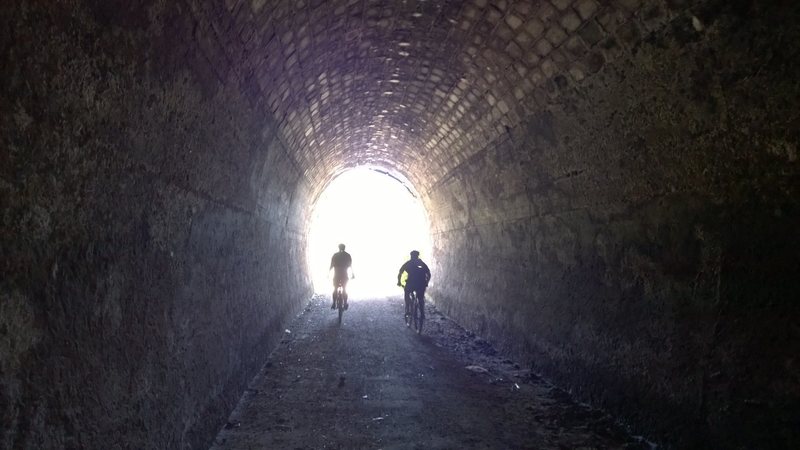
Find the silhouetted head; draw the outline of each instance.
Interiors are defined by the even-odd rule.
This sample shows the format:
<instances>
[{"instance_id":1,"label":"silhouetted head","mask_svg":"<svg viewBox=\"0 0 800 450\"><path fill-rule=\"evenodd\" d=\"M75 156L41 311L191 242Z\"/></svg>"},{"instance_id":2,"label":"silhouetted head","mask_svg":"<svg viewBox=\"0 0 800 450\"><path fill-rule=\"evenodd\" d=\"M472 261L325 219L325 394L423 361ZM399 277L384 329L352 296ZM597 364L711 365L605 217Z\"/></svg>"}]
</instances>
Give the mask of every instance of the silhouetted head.
<instances>
[{"instance_id":1,"label":"silhouetted head","mask_svg":"<svg viewBox=\"0 0 800 450\"><path fill-rule=\"evenodd\" d=\"M414 260L419 258L419 256L420 252L415 250L414 250L410 252L411 259Z\"/></svg>"},{"instance_id":2,"label":"silhouetted head","mask_svg":"<svg viewBox=\"0 0 800 450\"><path fill-rule=\"evenodd\" d=\"M345 247L345 244L339 244L338 247L340 251L344 251Z\"/></svg>"}]
</instances>

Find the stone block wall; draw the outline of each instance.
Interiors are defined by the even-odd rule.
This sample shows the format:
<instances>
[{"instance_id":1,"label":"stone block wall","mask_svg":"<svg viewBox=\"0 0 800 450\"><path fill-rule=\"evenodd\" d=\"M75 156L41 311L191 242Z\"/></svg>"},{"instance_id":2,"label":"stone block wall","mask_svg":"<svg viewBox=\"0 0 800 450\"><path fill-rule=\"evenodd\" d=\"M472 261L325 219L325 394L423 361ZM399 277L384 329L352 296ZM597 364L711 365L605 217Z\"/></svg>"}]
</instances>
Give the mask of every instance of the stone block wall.
<instances>
[{"instance_id":1,"label":"stone block wall","mask_svg":"<svg viewBox=\"0 0 800 450\"><path fill-rule=\"evenodd\" d=\"M625 26L635 32L598 35L605 56L593 77L579 82L553 79L537 100L543 109L531 113L445 177L429 193L427 200L434 225L435 258L439 265L433 296L438 306L464 324L527 361L536 370L582 398L623 418L638 431L679 448L792 448L799 445L800 383L797 377L800 348L799 264L800 182L797 155L800 125L798 8L787 3L706 2L675 16L657 31L648 32L646 22L635 20Z\"/></svg>"},{"instance_id":2,"label":"stone block wall","mask_svg":"<svg viewBox=\"0 0 800 450\"><path fill-rule=\"evenodd\" d=\"M182 2L61 2L19 1L0 5L0 280L0 448L205 448L283 331L283 323L303 305L312 291L304 267L306 211L301 207L309 194L307 181L282 142L262 102L258 85L227 60L212 32L208 33Z\"/></svg>"}]
</instances>

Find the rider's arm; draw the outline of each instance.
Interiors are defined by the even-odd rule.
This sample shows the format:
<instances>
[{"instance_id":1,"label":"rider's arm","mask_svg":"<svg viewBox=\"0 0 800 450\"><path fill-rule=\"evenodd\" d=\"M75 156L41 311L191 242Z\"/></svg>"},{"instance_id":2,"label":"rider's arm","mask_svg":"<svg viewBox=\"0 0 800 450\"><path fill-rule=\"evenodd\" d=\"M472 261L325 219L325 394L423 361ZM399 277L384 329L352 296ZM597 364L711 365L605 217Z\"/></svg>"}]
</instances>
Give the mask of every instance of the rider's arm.
<instances>
[{"instance_id":1,"label":"rider's arm","mask_svg":"<svg viewBox=\"0 0 800 450\"><path fill-rule=\"evenodd\" d=\"M403 273L406 269L408 263L407 262L403 264L400 269L397 276L397 282L399 286L401 283L401 278Z\"/></svg>"}]
</instances>

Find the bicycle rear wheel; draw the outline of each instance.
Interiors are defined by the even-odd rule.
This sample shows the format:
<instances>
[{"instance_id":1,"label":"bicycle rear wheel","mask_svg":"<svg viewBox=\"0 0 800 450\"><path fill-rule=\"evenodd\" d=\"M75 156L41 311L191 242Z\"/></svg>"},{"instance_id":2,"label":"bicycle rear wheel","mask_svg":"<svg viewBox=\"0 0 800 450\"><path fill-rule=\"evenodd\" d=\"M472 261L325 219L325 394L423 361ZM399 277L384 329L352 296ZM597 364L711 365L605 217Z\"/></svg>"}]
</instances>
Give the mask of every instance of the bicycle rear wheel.
<instances>
[{"instance_id":1,"label":"bicycle rear wheel","mask_svg":"<svg viewBox=\"0 0 800 450\"><path fill-rule=\"evenodd\" d=\"M416 293L414 291L412 300L413 304L413 319L414 327L418 334L421 333L422 328L423 324L423 313L421 310L421 306Z\"/></svg>"},{"instance_id":2,"label":"bicycle rear wheel","mask_svg":"<svg viewBox=\"0 0 800 450\"><path fill-rule=\"evenodd\" d=\"M406 324L407 327L410 327L412 322L412 311L413 299L410 299L405 301L405 309L404 320Z\"/></svg>"},{"instance_id":3,"label":"bicycle rear wheel","mask_svg":"<svg viewBox=\"0 0 800 450\"><path fill-rule=\"evenodd\" d=\"M424 318L424 311L422 310L422 306L418 301L417 303L418 317L417 334L421 334L423 328Z\"/></svg>"},{"instance_id":4,"label":"bicycle rear wheel","mask_svg":"<svg viewBox=\"0 0 800 450\"><path fill-rule=\"evenodd\" d=\"M344 306L343 295L341 291L337 291L337 301L336 301L338 312L338 324L341 325L344 310Z\"/></svg>"}]
</instances>

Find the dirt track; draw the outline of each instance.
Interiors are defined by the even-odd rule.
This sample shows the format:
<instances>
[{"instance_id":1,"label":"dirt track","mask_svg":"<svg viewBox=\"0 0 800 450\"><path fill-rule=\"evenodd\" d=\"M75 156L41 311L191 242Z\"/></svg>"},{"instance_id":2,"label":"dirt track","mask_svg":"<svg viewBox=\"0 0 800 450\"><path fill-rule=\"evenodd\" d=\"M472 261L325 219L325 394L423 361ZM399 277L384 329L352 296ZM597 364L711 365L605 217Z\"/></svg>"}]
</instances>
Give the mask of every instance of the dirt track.
<instances>
[{"instance_id":1,"label":"dirt track","mask_svg":"<svg viewBox=\"0 0 800 450\"><path fill-rule=\"evenodd\" d=\"M341 328L337 324L335 312L329 309L329 300L316 296L291 326L280 346L271 356L262 373L255 379L212 447L216 450L281 448L286 449L353 449L413 449L512 448L561 449L650 448L626 434L600 413L575 404L561 391L497 355L489 344L467 332L429 307L425 332L420 337L405 326L402 319L402 299L398 297L352 301Z\"/></svg>"}]
</instances>

